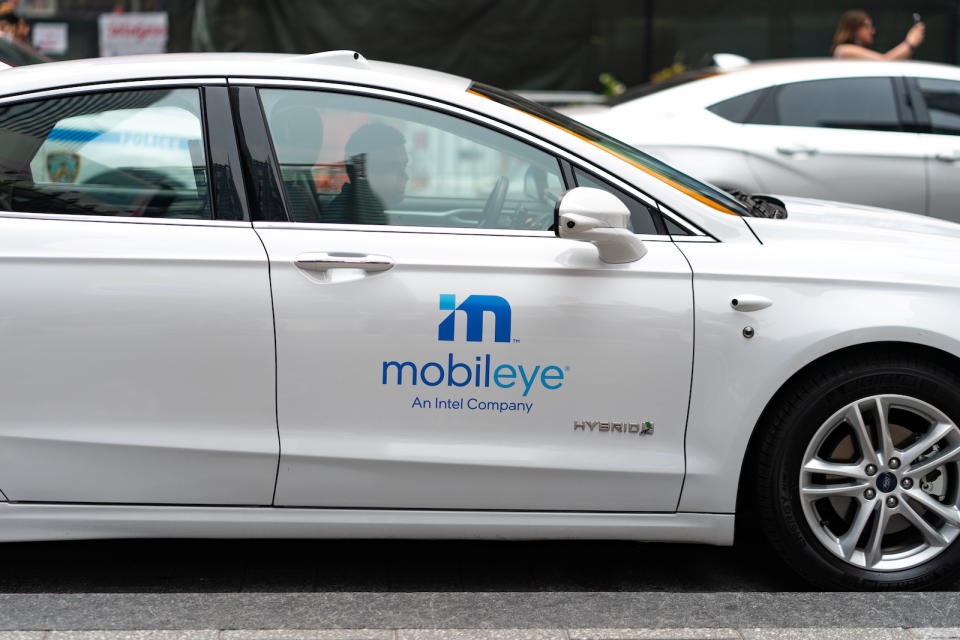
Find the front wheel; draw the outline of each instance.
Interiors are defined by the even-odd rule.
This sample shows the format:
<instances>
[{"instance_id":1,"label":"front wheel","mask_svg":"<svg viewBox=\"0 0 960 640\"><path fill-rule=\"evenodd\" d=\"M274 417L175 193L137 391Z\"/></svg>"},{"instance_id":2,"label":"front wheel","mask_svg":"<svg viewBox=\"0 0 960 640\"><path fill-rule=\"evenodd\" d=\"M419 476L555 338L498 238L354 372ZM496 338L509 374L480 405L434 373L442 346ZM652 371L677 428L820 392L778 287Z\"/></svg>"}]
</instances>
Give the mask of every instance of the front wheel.
<instances>
[{"instance_id":1,"label":"front wheel","mask_svg":"<svg viewBox=\"0 0 960 640\"><path fill-rule=\"evenodd\" d=\"M877 358L819 368L787 391L769 413L759 443L756 470L756 506L763 527L775 549L801 574L820 587L832 589L898 589L925 588L950 577L960 564L960 458L960 377L943 367L902 357Z\"/></svg>"}]
</instances>

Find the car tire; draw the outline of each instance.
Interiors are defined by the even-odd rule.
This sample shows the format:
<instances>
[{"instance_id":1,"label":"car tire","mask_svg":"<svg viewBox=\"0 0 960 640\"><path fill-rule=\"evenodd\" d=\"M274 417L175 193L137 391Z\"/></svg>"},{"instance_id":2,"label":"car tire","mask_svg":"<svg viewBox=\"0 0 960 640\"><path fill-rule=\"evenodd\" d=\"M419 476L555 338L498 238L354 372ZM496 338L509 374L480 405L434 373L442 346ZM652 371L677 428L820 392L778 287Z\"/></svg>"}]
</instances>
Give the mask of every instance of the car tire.
<instances>
[{"instance_id":1,"label":"car tire","mask_svg":"<svg viewBox=\"0 0 960 640\"><path fill-rule=\"evenodd\" d=\"M960 437L960 377L943 365L893 352L886 356L864 356L819 366L785 389L765 413L755 453L754 506L759 524L773 548L801 575L820 588L873 590L922 589L956 576L960 561Z\"/></svg>"}]
</instances>

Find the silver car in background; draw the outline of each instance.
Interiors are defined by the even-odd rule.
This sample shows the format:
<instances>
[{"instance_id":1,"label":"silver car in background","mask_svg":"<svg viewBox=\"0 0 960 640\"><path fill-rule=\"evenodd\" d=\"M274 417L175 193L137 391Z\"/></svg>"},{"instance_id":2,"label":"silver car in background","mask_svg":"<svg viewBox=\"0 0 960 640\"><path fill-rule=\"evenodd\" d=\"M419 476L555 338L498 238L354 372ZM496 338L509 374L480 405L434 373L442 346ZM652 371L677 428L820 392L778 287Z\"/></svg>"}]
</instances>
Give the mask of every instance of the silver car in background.
<instances>
[{"instance_id":1,"label":"silver car in background","mask_svg":"<svg viewBox=\"0 0 960 640\"><path fill-rule=\"evenodd\" d=\"M960 215L960 69L946 65L917 62L843 61L827 59L756 63L654 91L647 88L612 99L605 105L566 109L567 114L644 150L688 173L728 190L796 195L876 206L930 215L957 221Z\"/></svg>"}]
</instances>

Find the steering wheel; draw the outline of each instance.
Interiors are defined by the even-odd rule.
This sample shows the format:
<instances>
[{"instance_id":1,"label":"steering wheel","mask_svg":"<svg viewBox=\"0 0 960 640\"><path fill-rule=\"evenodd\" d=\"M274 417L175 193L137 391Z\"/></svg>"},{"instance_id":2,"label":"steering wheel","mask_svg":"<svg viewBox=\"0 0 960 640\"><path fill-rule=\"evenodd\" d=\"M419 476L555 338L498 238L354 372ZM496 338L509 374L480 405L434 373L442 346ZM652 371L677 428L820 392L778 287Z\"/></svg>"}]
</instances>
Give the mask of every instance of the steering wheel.
<instances>
[{"instance_id":1,"label":"steering wheel","mask_svg":"<svg viewBox=\"0 0 960 640\"><path fill-rule=\"evenodd\" d=\"M486 201L483 207L478 225L481 228L495 228L498 221L501 215L509 185L509 179L505 176L500 176L495 184Z\"/></svg>"}]
</instances>

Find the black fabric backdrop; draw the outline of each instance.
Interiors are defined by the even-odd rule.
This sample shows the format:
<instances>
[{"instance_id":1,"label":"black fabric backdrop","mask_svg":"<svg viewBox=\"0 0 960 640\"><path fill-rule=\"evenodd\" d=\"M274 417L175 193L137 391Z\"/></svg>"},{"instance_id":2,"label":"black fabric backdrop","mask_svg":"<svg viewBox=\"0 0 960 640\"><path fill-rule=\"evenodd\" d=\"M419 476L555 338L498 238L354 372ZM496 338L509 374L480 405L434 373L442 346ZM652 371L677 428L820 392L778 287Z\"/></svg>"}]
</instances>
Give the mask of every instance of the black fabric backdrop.
<instances>
[{"instance_id":1,"label":"black fabric backdrop","mask_svg":"<svg viewBox=\"0 0 960 640\"><path fill-rule=\"evenodd\" d=\"M336 49L359 50L365 57L426 67L478 79L493 79L502 86L574 89L593 83L593 50L591 43L595 21L593 3L576 0L347 0L254 2L239 0L202 0L213 49L294 52L302 53Z\"/></svg>"},{"instance_id":2,"label":"black fabric backdrop","mask_svg":"<svg viewBox=\"0 0 960 640\"><path fill-rule=\"evenodd\" d=\"M171 13L171 43L173 50L268 51L307 53L335 49L355 49L369 58L417 65L454 73L510 89L599 90L598 75L607 71L629 86L646 81L652 73L678 62L691 69L709 63L712 52L730 52L756 59L825 56L841 13L853 5L839 0L503 0L195 0L166 0ZM957 43L959 0L857 0L853 4L870 12L878 29L876 47L883 50L899 43L912 23L911 13L919 11L928 25L927 40L916 56L921 59L956 63L960 54ZM190 31L189 41L181 35Z\"/></svg>"}]
</instances>

